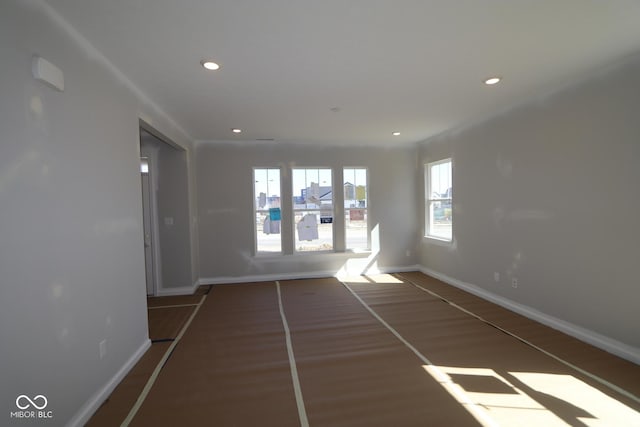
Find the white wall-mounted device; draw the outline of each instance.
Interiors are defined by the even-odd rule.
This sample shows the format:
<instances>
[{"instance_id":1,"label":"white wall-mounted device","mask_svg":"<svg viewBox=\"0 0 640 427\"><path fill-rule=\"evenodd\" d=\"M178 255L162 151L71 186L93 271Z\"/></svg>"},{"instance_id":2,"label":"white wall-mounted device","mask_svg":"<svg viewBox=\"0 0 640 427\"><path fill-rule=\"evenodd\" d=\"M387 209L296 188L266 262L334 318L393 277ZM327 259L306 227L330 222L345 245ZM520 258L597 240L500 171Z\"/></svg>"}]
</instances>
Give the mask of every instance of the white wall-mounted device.
<instances>
[{"instance_id":1,"label":"white wall-mounted device","mask_svg":"<svg viewBox=\"0 0 640 427\"><path fill-rule=\"evenodd\" d=\"M32 71L34 78L43 82L53 88L61 92L64 91L64 76L62 70L61 70L53 64L45 59L36 55L33 57L32 66Z\"/></svg>"}]
</instances>

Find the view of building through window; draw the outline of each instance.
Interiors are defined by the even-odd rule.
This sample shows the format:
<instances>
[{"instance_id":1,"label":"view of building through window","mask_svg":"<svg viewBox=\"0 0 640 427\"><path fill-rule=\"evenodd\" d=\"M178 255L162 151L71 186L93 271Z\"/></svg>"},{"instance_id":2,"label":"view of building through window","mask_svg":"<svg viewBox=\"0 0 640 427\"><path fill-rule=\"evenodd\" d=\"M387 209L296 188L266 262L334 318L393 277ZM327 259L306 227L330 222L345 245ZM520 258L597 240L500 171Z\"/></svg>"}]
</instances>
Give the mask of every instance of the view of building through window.
<instances>
[{"instance_id":1,"label":"view of building through window","mask_svg":"<svg viewBox=\"0 0 640 427\"><path fill-rule=\"evenodd\" d=\"M281 227L281 194L280 169L254 168L254 200L255 222L256 252L282 252Z\"/></svg>"},{"instance_id":2,"label":"view of building through window","mask_svg":"<svg viewBox=\"0 0 640 427\"><path fill-rule=\"evenodd\" d=\"M332 168L295 168L291 169L293 215L283 225L281 207L281 171L277 168L254 168L254 204L256 253L282 253L282 227L293 227L294 243L294 252L330 251L334 250L334 228L336 211L334 204L332 178ZM370 248L368 228L368 207L367 168L343 168L344 212L339 207L337 211L344 216L344 224L345 250L366 250Z\"/></svg>"},{"instance_id":3,"label":"view of building through window","mask_svg":"<svg viewBox=\"0 0 640 427\"><path fill-rule=\"evenodd\" d=\"M332 180L332 171L328 168L294 168L292 172L293 192L293 216L295 227L294 231L295 239L295 251L328 251L333 250L333 232L334 214Z\"/></svg>"},{"instance_id":4,"label":"view of building through window","mask_svg":"<svg viewBox=\"0 0 640 427\"><path fill-rule=\"evenodd\" d=\"M344 168L343 174L345 221L345 237L346 249L364 250L369 248L368 233L368 216L367 169L363 168Z\"/></svg>"},{"instance_id":5,"label":"view of building through window","mask_svg":"<svg viewBox=\"0 0 640 427\"><path fill-rule=\"evenodd\" d=\"M425 174L426 204L425 208L426 216L425 220L426 224L426 236L451 241L452 237L453 208L452 201L452 164L451 159L445 159L440 161L431 163L425 165Z\"/></svg>"}]
</instances>

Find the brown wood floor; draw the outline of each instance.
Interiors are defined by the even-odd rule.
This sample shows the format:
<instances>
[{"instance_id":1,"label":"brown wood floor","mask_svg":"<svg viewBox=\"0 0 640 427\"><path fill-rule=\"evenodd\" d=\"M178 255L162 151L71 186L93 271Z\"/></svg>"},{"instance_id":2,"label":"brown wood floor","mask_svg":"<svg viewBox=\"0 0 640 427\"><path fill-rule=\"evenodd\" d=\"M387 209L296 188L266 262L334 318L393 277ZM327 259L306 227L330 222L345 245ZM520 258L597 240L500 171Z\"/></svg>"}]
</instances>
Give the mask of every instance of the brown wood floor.
<instances>
[{"instance_id":1,"label":"brown wood floor","mask_svg":"<svg viewBox=\"0 0 640 427\"><path fill-rule=\"evenodd\" d=\"M418 272L391 275L365 276L342 282L334 278L295 280L201 287L195 296L155 298L149 301L150 336L155 342L87 425L120 425L136 402L145 384L206 293L201 306L158 375L130 424L136 426L419 426L526 426L640 425L640 367Z\"/></svg>"}]
</instances>

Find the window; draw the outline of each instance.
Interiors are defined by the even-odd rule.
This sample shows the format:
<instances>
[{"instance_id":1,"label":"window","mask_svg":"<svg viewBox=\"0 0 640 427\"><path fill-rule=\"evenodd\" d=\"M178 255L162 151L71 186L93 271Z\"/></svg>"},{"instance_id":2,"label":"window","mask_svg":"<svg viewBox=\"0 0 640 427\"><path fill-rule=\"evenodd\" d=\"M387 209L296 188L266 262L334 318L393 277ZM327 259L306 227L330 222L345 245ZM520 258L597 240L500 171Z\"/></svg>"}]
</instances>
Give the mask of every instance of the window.
<instances>
[{"instance_id":1,"label":"window","mask_svg":"<svg viewBox=\"0 0 640 427\"><path fill-rule=\"evenodd\" d=\"M346 249L358 250L369 249L368 234L368 216L367 169L363 168L347 168L343 169L344 184L345 237Z\"/></svg>"},{"instance_id":2,"label":"window","mask_svg":"<svg viewBox=\"0 0 640 427\"><path fill-rule=\"evenodd\" d=\"M452 162L450 158L435 162L425 165L425 185L426 193L425 197L426 203L425 212L426 232L426 236L443 240L452 241L452 222L453 216L452 193Z\"/></svg>"},{"instance_id":3,"label":"window","mask_svg":"<svg viewBox=\"0 0 640 427\"><path fill-rule=\"evenodd\" d=\"M293 190L293 207L295 246L295 251L322 251L333 250L333 222L334 217L332 183L332 171L328 168L294 168L292 172Z\"/></svg>"},{"instance_id":4,"label":"window","mask_svg":"<svg viewBox=\"0 0 640 427\"><path fill-rule=\"evenodd\" d=\"M282 252L280 228L281 218L281 200L280 169L254 168L254 202L255 220L256 252Z\"/></svg>"}]
</instances>

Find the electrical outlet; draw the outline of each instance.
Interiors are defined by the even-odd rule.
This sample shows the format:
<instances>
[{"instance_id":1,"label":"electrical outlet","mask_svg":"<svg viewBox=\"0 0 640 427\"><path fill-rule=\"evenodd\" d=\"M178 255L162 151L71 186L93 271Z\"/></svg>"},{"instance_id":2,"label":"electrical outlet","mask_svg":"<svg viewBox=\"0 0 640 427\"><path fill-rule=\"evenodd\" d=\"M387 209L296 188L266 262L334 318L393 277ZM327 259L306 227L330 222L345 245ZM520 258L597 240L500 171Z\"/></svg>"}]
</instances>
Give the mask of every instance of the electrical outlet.
<instances>
[{"instance_id":1,"label":"electrical outlet","mask_svg":"<svg viewBox=\"0 0 640 427\"><path fill-rule=\"evenodd\" d=\"M517 278L513 278L512 281L512 286L513 288L517 288L518 286L518 280Z\"/></svg>"},{"instance_id":2,"label":"electrical outlet","mask_svg":"<svg viewBox=\"0 0 640 427\"><path fill-rule=\"evenodd\" d=\"M99 343L99 353L100 359L103 359L106 354L106 338Z\"/></svg>"},{"instance_id":3,"label":"electrical outlet","mask_svg":"<svg viewBox=\"0 0 640 427\"><path fill-rule=\"evenodd\" d=\"M495 282L499 282L500 280L500 273L498 272L494 272L494 278Z\"/></svg>"}]
</instances>

